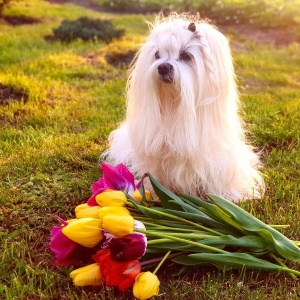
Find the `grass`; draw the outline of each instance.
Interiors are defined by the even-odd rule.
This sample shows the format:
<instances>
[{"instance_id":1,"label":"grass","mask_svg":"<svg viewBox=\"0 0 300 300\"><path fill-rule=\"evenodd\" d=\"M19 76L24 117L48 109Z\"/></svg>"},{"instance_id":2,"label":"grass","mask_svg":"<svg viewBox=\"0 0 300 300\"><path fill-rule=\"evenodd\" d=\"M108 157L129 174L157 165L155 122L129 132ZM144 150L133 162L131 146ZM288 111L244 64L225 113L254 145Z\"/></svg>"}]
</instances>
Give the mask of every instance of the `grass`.
<instances>
[{"instance_id":1,"label":"grass","mask_svg":"<svg viewBox=\"0 0 300 300\"><path fill-rule=\"evenodd\" d=\"M112 289L78 288L73 286L69 277L70 268L55 268L51 266L54 257L49 250L48 242L51 228L56 224L55 213L65 218L72 217L74 207L86 201L90 194L90 185L101 175L98 166L100 153L107 147L107 135L125 115L125 102L124 95L127 72L125 67L114 68L105 61L105 53L112 50L116 45L76 42L66 45L45 40L44 36L51 34L53 27L57 27L64 18L74 19L83 16L111 18L117 27L126 29L126 35L120 46L126 49L135 49L144 38L148 27L143 21L153 16L107 14L90 10L70 3L54 4L45 1L29 0L11 6L5 13L11 15L27 15L40 19L39 23L14 27L0 22L0 83L25 91L28 95L28 101L15 101L0 107L0 238L1 242L0 261L0 299L132 299L131 293L120 294ZM299 44L295 43L285 46L262 45L241 36L234 29L227 33L233 45L233 53L245 119L253 142L262 153L267 190L263 200L240 204L248 211L267 223L292 225L283 233L293 239L299 239L300 205L299 197L300 159L299 151L300 87L299 69L300 57ZM180 270L173 265L161 269L158 275L161 280L160 299L261 299L299 299L300 289L298 282L285 275L245 270L241 272L235 271L224 273L210 267L192 268L186 275L172 276ZM291 266L300 269L297 264Z\"/></svg>"}]
</instances>

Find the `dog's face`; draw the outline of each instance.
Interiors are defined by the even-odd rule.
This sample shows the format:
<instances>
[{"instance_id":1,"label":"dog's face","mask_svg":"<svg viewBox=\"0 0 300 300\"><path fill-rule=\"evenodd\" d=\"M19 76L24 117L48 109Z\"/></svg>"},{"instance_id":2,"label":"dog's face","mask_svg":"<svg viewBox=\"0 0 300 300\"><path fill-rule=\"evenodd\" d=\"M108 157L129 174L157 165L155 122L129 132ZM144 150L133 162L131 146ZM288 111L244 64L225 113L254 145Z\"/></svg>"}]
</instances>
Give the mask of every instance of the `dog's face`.
<instances>
[{"instance_id":1,"label":"dog's face","mask_svg":"<svg viewBox=\"0 0 300 300\"><path fill-rule=\"evenodd\" d=\"M176 19L171 21L161 23L153 27L147 40L138 54L134 67L134 71L139 88L143 87L146 92L150 90L156 89L157 95L160 100L167 97L166 93L172 94L171 98L175 98L192 105L200 105L208 103L215 99L222 84L226 85L227 78L232 75L225 74L225 70L229 70L226 66L226 60L231 62L228 45L224 36L211 25L203 23L196 24L192 22L180 19ZM158 94L163 90L163 96Z\"/></svg>"},{"instance_id":2,"label":"dog's face","mask_svg":"<svg viewBox=\"0 0 300 300\"><path fill-rule=\"evenodd\" d=\"M195 60L199 59L200 54L199 50L201 46L200 38L196 31L196 25L192 23L175 22L172 24L165 24L153 30L150 35L147 42L142 49L143 54L147 57L148 73L147 75L151 76L155 79L168 84L172 83L178 86L183 77L193 75L195 68Z\"/></svg>"},{"instance_id":3,"label":"dog's face","mask_svg":"<svg viewBox=\"0 0 300 300\"><path fill-rule=\"evenodd\" d=\"M154 59L153 65L157 66L157 74L160 80L166 83L174 83L175 77L175 70L177 70L184 66L192 70L194 62L193 49L196 45L199 40L199 36L195 33L196 27L194 23L190 23L187 28L181 27L170 28L166 28L164 32L154 32L150 39L150 47L154 47L151 49L152 55L155 50L153 59ZM151 46L151 42L155 43Z\"/></svg>"}]
</instances>

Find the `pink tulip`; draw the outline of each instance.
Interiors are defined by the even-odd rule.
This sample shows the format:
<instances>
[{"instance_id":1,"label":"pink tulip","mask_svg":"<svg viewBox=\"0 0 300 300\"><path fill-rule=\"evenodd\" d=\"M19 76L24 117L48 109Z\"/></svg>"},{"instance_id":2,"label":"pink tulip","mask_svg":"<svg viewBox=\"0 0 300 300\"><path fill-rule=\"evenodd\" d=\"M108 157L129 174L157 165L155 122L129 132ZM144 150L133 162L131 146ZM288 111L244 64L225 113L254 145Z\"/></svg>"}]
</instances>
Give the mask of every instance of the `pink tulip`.
<instances>
[{"instance_id":1,"label":"pink tulip","mask_svg":"<svg viewBox=\"0 0 300 300\"><path fill-rule=\"evenodd\" d=\"M133 174L129 171L125 165L120 164L115 167L104 163L100 166L103 171L103 176L97 181L92 185L92 195L87 202L89 206L97 206L98 204L95 199L97 195L108 189L122 191L129 194L133 193L136 187L134 182L134 178Z\"/></svg>"}]
</instances>

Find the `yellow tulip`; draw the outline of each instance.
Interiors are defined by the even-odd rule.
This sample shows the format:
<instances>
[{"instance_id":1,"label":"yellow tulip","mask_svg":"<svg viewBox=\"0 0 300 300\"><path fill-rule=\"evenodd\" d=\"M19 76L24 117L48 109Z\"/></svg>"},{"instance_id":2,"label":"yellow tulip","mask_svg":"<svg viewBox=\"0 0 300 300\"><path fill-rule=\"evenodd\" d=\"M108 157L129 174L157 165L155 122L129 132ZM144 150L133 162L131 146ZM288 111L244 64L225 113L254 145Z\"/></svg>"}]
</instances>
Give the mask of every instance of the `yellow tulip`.
<instances>
[{"instance_id":1,"label":"yellow tulip","mask_svg":"<svg viewBox=\"0 0 300 300\"><path fill-rule=\"evenodd\" d=\"M75 270L70 273L70 277L72 278L73 282L76 286L101 286L102 284L102 279L99 265L96 263L94 263L81 268Z\"/></svg>"},{"instance_id":2,"label":"yellow tulip","mask_svg":"<svg viewBox=\"0 0 300 300\"><path fill-rule=\"evenodd\" d=\"M125 206L127 201L127 199L125 195L122 191L110 190L105 190L105 191L101 193L96 196L96 201L99 205L104 207L107 206L111 206L115 207L120 206Z\"/></svg>"},{"instance_id":3,"label":"yellow tulip","mask_svg":"<svg viewBox=\"0 0 300 300\"><path fill-rule=\"evenodd\" d=\"M72 219L69 219L65 222L70 223L71 223L77 220L76 218ZM63 225L62 224L62 226L63 226Z\"/></svg>"},{"instance_id":4,"label":"yellow tulip","mask_svg":"<svg viewBox=\"0 0 300 300\"><path fill-rule=\"evenodd\" d=\"M75 210L75 214L77 219L88 217L94 218L98 218L98 214L97 214L99 207L100 206L89 206L89 205L85 203L86 204L81 204L76 207Z\"/></svg>"},{"instance_id":5,"label":"yellow tulip","mask_svg":"<svg viewBox=\"0 0 300 300\"><path fill-rule=\"evenodd\" d=\"M133 193L132 195L135 200L139 203L142 201L142 196L139 190L137 188ZM151 193L147 190L145 190L145 194L146 200L151 200L152 198Z\"/></svg>"},{"instance_id":6,"label":"yellow tulip","mask_svg":"<svg viewBox=\"0 0 300 300\"><path fill-rule=\"evenodd\" d=\"M62 233L70 239L75 242L83 246L91 248L95 246L103 239L103 235L101 231L102 227L101 224L102 224L101 220L94 218L82 218L73 221L66 226L62 228Z\"/></svg>"},{"instance_id":7,"label":"yellow tulip","mask_svg":"<svg viewBox=\"0 0 300 300\"><path fill-rule=\"evenodd\" d=\"M102 227L110 233L116 237L122 237L124 236L132 233L134 229L134 220L132 216L108 215L106 215L105 217L104 215Z\"/></svg>"},{"instance_id":8,"label":"yellow tulip","mask_svg":"<svg viewBox=\"0 0 300 300\"><path fill-rule=\"evenodd\" d=\"M108 215L128 216L130 215L130 212L124 207L102 207L98 209L98 218L103 221L103 218Z\"/></svg>"},{"instance_id":9,"label":"yellow tulip","mask_svg":"<svg viewBox=\"0 0 300 300\"><path fill-rule=\"evenodd\" d=\"M159 287L160 283L156 275L148 271L146 272L142 272L135 277L135 282L133 286L133 295L138 299L143 300L148 299L159 294Z\"/></svg>"}]
</instances>

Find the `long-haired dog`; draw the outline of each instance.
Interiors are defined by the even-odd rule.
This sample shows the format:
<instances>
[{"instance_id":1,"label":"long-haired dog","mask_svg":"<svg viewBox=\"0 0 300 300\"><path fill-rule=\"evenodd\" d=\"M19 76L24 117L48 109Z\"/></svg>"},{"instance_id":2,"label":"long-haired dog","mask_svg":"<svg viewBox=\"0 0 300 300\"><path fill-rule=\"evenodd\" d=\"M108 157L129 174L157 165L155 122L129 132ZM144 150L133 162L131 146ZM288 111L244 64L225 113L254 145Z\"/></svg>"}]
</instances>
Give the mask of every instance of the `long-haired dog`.
<instances>
[{"instance_id":1,"label":"long-haired dog","mask_svg":"<svg viewBox=\"0 0 300 300\"><path fill-rule=\"evenodd\" d=\"M147 172L151 174L162 184L176 193L184 193L201 196L208 192L223 196L232 201L238 201L245 198L259 198L265 186L258 170L260 164L258 157L245 139L244 129L239 117L239 102L232 60L227 39L213 26L192 16L173 14L165 18L161 16L151 25L152 29L145 44L141 48L132 65L127 86L127 112L126 119L120 127L110 134L110 147L104 154L105 160L113 164L123 163L139 176Z\"/></svg>"}]
</instances>

